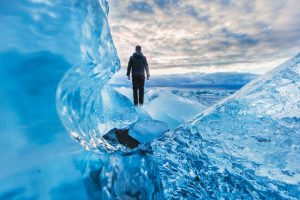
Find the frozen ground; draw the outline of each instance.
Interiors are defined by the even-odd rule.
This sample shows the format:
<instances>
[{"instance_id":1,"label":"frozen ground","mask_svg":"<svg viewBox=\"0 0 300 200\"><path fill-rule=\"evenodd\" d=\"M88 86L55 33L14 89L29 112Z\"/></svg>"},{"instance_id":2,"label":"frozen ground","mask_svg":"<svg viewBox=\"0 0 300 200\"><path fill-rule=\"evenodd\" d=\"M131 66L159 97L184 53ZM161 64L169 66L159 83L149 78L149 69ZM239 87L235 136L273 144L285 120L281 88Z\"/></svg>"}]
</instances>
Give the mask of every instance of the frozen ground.
<instances>
[{"instance_id":1,"label":"frozen ground","mask_svg":"<svg viewBox=\"0 0 300 200\"><path fill-rule=\"evenodd\" d=\"M236 89L226 89L218 88L220 89L200 88L194 88L172 87L147 87L147 81L146 83L145 98L145 102L147 103L158 97L160 92L170 92L175 95L183 97L186 99L188 99L196 101L208 107L217 102L227 97L237 91ZM123 86L119 87L113 87L119 92L127 97L132 100L133 99L132 92L132 88L130 87L126 87Z\"/></svg>"}]
</instances>

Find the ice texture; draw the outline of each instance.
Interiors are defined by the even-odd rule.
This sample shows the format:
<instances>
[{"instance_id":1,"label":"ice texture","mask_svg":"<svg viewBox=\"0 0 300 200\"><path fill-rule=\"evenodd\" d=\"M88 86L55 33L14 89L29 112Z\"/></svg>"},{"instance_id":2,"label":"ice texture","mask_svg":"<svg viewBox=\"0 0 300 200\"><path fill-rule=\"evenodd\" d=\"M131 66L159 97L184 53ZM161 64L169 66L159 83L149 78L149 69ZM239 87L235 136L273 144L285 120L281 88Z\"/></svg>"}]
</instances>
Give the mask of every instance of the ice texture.
<instances>
[{"instance_id":1,"label":"ice texture","mask_svg":"<svg viewBox=\"0 0 300 200\"><path fill-rule=\"evenodd\" d=\"M85 1L77 0L56 1L40 0L24 0L13 3L6 1L1 1L0 16L0 27L2 31L0 33L0 51L5 53L5 51L23 55L27 54L36 64L32 63L27 63L28 72L39 73L42 78L42 70L37 64L43 59L48 59L49 63L45 68L47 71L52 62L60 59L59 63L62 71L66 71L70 66L74 66L67 71L61 80L57 90L57 109L61 120L73 138L87 149L101 150L112 150L102 137L110 128L114 127L118 128L125 127L138 119L130 101L106 85L110 78L120 67L120 62L112 40L108 23L107 18L109 8L107 0L89 0ZM15 60L14 66L18 66L22 63L17 59L11 58ZM45 73L55 74L49 70ZM43 81L41 77L41 80L37 84ZM6 59L3 59L4 64Z\"/></svg>"},{"instance_id":2,"label":"ice texture","mask_svg":"<svg viewBox=\"0 0 300 200\"><path fill-rule=\"evenodd\" d=\"M181 124L187 121L192 119L199 113L207 107L199 103L199 102L178 96L166 91L163 91L158 94L158 97L154 99L145 105L145 109L152 118L166 123L168 124L169 129L173 129L177 127Z\"/></svg>"},{"instance_id":3,"label":"ice texture","mask_svg":"<svg viewBox=\"0 0 300 200\"><path fill-rule=\"evenodd\" d=\"M153 88L150 89L146 88L145 100L144 105L136 108L138 119L135 123L130 126L129 131L129 135L136 139L142 143L149 143L153 141L153 140L169 130L172 130L176 128L180 125L192 119L199 113L207 107L197 101L189 99L189 97L184 97L173 94L171 91L163 89ZM132 100L132 89L123 87L120 87L115 89L126 96Z\"/></svg>"},{"instance_id":4,"label":"ice texture","mask_svg":"<svg viewBox=\"0 0 300 200\"><path fill-rule=\"evenodd\" d=\"M89 199L153 199L160 200L164 199L163 194L163 190L157 166L152 157L145 151L136 151L135 153L125 154L126 155L116 154L105 154L101 155L89 154L85 160L77 162L80 167L81 165L81 171L83 175L87 192Z\"/></svg>"},{"instance_id":5,"label":"ice texture","mask_svg":"<svg viewBox=\"0 0 300 200\"><path fill-rule=\"evenodd\" d=\"M199 115L186 126L182 126L173 132L169 132L152 144L154 154L160 167L164 190L167 199L182 197L208 199L300 199L300 193L300 83L300 54L266 74L254 80L233 95L211 107Z\"/></svg>"},{"instance_id":6,"label":"ice texture","mask_svg":"<svg viewBox=\"0 0 300 200\"><path fill-rule=\"evenodd\" d=\"M81 27L80 46L81 52L83 59L80 64L76 65L67 71L62 79L57 90L57 110L64 125L68 130L73 138L79 142L84 147L89 150L93 150L99 152L116 150L116 148L107 143L103 136L114 128L126 128L137 120L137 115L130 100L110 87L107 83L111 77L120 67L120 62L115 49L111 36L107 19L108 8L107 1L91 1L85 1L85 6L81 13L84 20Z\"/></svg>"},{"instance_id":7,"label":"ice texture","mask_svg":"<svg viewBox=\"0 0 300 200\"><path fill-rule=\"evenodd\" d=\"M171 89L170 91L165 89L153 88L150 89L146 88L145 100L144 105L136 108L138 119L135 123L131 125L129 131L129 135L136 139L142 143L148 143L152 141L163 133L176 128L180 125L194 118L195 116L207 107L196 100L192 100L190 96L186 97L181 96L173 94ZM123 87L120 87L115 89L132 100L132 89Z\"/></svg>"},{"instance_id":8,"label":"ice texture","mask_svg":"<svg viewBox=\"0 0 300 200\"><path fill-rule=\"evenodd\" d=\"M148 120L150 116L142 112L132 110L130 101L106 84L110 77L119 67L119 61L111 39L106 18L108 7L107 1L80 0L60 1L36 0L8 1L2 0L0 4L0 82L0 127L1 131L0 150L1 169L0 174L0 199L122 199L126 198L173 199L300 199L299 179L299 122L299 72L299 55L268 74L254 81L233 96L215 105L199 115L190 123L167 133L152 144L153 152L140 150L124 154L115 153L93 154L85 151L68 138L57 116L55 105L55 93L57 85L63 74L71 66L75 66L64 75L58 90L58 111L65 125L73 136L87 148L113 150L111 147L103 145L101 135L112 127L122 127L139 120ZM155 91L149 97L149 102L160 97ZM131 113L126 121L119 115L124 112ZM188 98L192 98L193 92L189 91ZM86 134L86 129L92 130ZM99 139L94 142L93 138Z\"/></svg>"},{"instance_id":9,"label":"ice texture","mask_svg":"<svg viewBox=\"0 0 300 200\"><path fill-rule=\"evenodd\" d=\"M160 121L154 120L143 120L135 123L129 130L129 135L137 140L142 143L149 143L153 141L154 139L158 137L162 134L167 132L168 131L168 127L166 123Z\"/></svg>"},{"instance_id":10,"label":"ice texture","mask_svg":"<svg viewBox=\"0 0 300 200\"><path fill-rule=\"evenodd\" d=\"M91 75L91 83L98 89L98 83L92 81L93 76L97 76L93 62L86 62L88 57L95 59L97 52L92 46L93 42L86 42L88 37L94 38L101 36L103 44L112 45L110 38L103 35L98 35L101 26L104 30L108 23L99 19L96 29L89 30L93 24L93 20L87 13L102 18L108 8L107 1L89 0L85 1L77 0L52 1L46 0L24 0L18 1L0 0L0 7L0 122L1 135L0 146L0 199L95 199L99 198L98 194L109 195L113 199L135 198L152 199L151 196L162 200L162 189L156 163L144 152L135 152L131 154L111 154L105 153L100 155L85 151L81 146L71 139L61 123L57 113L55 100L57 87L65 72L72 66L78 66L77 69L87 73L89 65L91 72L85 76L87 81ZM110 108L107 104L114 103L117 107L121 102L129 100L113 91L109 86L105 85L102 90L98 90L105 106L104 112L108 118L114 119L116 114L120 113L117 109L115 114L105 110ZM81 84L82 79L73 79L79 83L64 80L64 83L70 83L70 88L76 88L76 84ZM81 105L77 98L70 98L69 106ZM103 53L100 43L95 40L96 49ZM111 51L112 61L118 61L115 51ZM81 111L90 108L85 104ZM111 98L116 100L111 102L106 100ZM62 108L59 112L69 111ZM67 72L76 75L72 70ZM111 50L106 45L107 52ZM81 92L89 93L82 89ZM88 63L85 67L84 63Z\"/></svg>"}]
</instances>

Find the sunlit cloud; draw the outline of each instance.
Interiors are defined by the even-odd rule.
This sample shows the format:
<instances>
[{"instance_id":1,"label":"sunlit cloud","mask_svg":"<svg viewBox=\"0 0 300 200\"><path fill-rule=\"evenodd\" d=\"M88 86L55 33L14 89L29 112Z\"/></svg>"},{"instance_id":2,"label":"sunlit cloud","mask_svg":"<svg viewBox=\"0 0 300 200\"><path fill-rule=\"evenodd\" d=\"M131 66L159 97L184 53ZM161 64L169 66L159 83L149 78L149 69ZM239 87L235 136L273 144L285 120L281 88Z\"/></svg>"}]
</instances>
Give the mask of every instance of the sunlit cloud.
<instances>
[{"instance_id":1,"label":"sunlit cloud","mask_svg":"<svg viewBox=\"0 0 300 200\"><path fill-rule=\"evenodd\" d=\"M127 65L128 59L133 52L136 44L141 44L150 65L152 74L198 72L210 73L219 72L241 72L264 73L287 59L297 54L300 50L300 13L297 0L268 0L262 1L256 0L252 1L210 0L143 0L110 0L111 9L109 18L114 41L121 59L123 70Z\"/></svg>"}]
</instances>

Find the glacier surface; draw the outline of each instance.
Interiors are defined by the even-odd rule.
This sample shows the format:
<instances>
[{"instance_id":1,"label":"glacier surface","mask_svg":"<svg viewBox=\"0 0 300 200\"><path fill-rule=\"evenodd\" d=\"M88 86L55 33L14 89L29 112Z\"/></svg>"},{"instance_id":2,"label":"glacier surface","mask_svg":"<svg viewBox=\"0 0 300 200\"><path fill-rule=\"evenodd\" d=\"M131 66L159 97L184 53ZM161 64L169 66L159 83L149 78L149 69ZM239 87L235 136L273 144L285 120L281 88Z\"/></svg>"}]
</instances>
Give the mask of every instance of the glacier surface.
<instances>
[{"instance_id":1,"label":"glacier surface","mask_svg":"<svg viewBox=\"0 0 300 200\"><path fill-rule=\"evenodd\" d=\"M177 96L178 91L173 91L172 89L154 88L148 88L145 94L145 102L142 108L136 109L138 114L138 118L142 118L151 119L163 122L163 123L167 124L169 130L172 130L176 128L181 124L186 122L192 119L199 113L208 107L207 105L203 105L197 98L191 99L195 94L185 96L178 94ZM125 96L126 96L132 100L132 92L130 88L120 87L115 89Z\"/></svg>"},{"instance_id":2,"label":"glacier surface","mask_svg":"<svg viewBox=\"0 0 300 200\"><path fill-rule=\"evenodd\" d=\"M218 103L204 111L187 125L165 135L152 144L155 157L161 172L165 194L167 198L175 198L179 196L198 198L235 199L300 199L300 193L300 117L300 106L299 102L300 86L300 54L289 60L273 70L251 82L233 95Z\"/></svg>"}]
</instances>

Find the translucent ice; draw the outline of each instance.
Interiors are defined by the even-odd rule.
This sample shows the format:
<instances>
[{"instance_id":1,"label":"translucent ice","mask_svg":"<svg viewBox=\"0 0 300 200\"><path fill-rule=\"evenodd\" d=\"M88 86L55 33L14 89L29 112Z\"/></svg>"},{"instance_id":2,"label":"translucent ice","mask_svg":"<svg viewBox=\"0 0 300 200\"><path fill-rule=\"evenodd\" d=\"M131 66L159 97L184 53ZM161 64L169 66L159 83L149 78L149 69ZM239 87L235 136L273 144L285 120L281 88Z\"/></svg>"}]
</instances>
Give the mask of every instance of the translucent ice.
<instances>
[{"instance_id":1,"label":"translucent ice","mask_svg":"<svg viewBox=\"0 0 300 200\"><path fill-rule=\"evenodd\" d=\"M63 1L33 0L11 1L1 0L0 5L0 51L1 60L0 125L2 133L0 144L1 167L0 174L0 199L90 199L103 194L103 198L162 198L160 180L161 176L166 199L300 199L299 178L300 161L299 134L300 127L299 106L299 55L280 67L251 83L236 94L202 113L188 125L168 133L152 144L154 157L142 151L138 156L135 151L124 155L102 154L103 160L96 155L96 162L84 159L85 153L67 138L56 116L54 95L58 80L66 69L73 66L65 75L58 90L58 111L62 120L74 138L80 142L84 147L96 150L114 150L102 138L102 134L113 127L124 127L135 122L142 116L144 120L154 117L133 109L129 100L106 85L112 74L119 69L119 61L111 39L106 18L108 7L106 1L81 0ZM166 120L177 118L186 120L195 114L190 106L191 116L177 115L183 110L177 108L176 102L179 98L166 95L162 96L154 92L147 98L151 109L161 113L156 116L164 118L164 112L173 114ZM141 126L137 126L137 132L150 128L141 122ZM158 107L151 105L151 101Z\"/></svg>"},{"instance_id":2,"label":"translucent ice","mask_svg":"<svg viewBox=\"0 0 300 200\"><path fill-rule=\"evenodd\" d=\"M129 135L138 140L139 142L144 143L149 143L162 134L168 131L168 127L167 124L160 121L152 120L142 120L144 121L139 121L133 125L134 126L130 129L129 130Z\"/></svg>"},{"instance_id":3,"label":"translucent ice","mask_svg":"<svg viewBox=\"0 0 300 200\"><path fill-rule=\"evenodd\" d=\"M73 67L65 74L59 85L57 92L57 107L61 120L70 133L72 137L87 149L98 151L108 151L117 150L112 146L108 144L102 136L109 132L112 128L125 128L137 120L137 116L132 104L127 98L111 88L106 84L114 73L120 68L120 63L114 46L112 40L107 20L108 7L106 1L97 1L89 0L82 3L85 7L82 10L83 23L81 27L80 46L83 60L80 64Z\"/></svg>"},{"instance_id":4,"label":"translucent ice","mask_svg":"<svg viewBox=\"0 0 300 200\"><path fill-rule=\"evenodd\" d=\"M111 150L102 138L102 135L106 133L109 128L116 127L124 127L136 120L136 114L130 101L107 86L105 86L110 78L120 67L119 59L111 37L109 26L107 20L108 8L108 2L105 0L88 0L84 1L78 0L55 1L41 0L24 0L16 2L1 1L0 16L0 51L15 51L21 55L29 54L29 60L34 63L25 63L27 69L23 73L42 73L38 76L43 77L43 69L50 75L59 78L55 72L49 70L52 64L57 64L53 67L61 68L59 72L64 71L71 66L74 66L67 71L61 81L57 90L57 109L61 120L73 138L80 142L86 149L105 150ZM20 60L12 58L17 66L23 64ZM32 90L35 91L38 86L34 85ZM50 63L41 62L46 59ZM42 77L38 84L44 81ZM110 103L108 98L112 100ZM38 64L43 63L43 66Z\"/></svg>"},{"instance_id":5,"label":"translucent ice","mask_svg":"<svg viewBox=\"0 0 300 200\"><path fill-rule=\"evenodd\" d=\"M135 113L132 109L129 100L120 95L106 85L102 87L112 72L118 69L118 59L108 32L106 18L107 2L103 0L65 0L61 1L37 0L24 0L18 1L0 0L0 9L0 119L1 138L0 143L0 199L97 199L99 190L105 195L110 195L111 199L141 198L145 199L153 197L162 199L160 179L156 165L151 158L143 151L140 156L137 152L128 155L92 154L96 161L90 160L86 151L69 138L57 115L55 101L55 95L58 84L65 72L72 66L78 66L68 71L61 83L58 93L62 92L61 98L66 97L67 103L58 107L59 114L66 113L64 117L68 117L75 122L74 127L79 130L83 127L80 123L86 120L82 115L94 117L99 108L106 118L99 118L107 123L97 128L104 131L112 126L121 127L126 124L126 120L135 119ZM132 118L125 115L119 116L123 112L133 113ZM88 100L96 96L94 103L89 104ZM90 94L91 85L95 86L95 92ZM74 136L83 132L71 132ZM68 116L68 111L72 111L72 116ZM90 165L99 165L92 169ZM130 105L123 107L121 103ZM92 130L94 124L89 124ZM102 98L102 102L96 101ZM110 107L113 103L116 107Z\"/></svg>"},{"instance_id":6,"label":"translucent ice","mask_svg":"<svg viewBox=\"0 0 300 200\"><path fill-rule=\"evenodd\" d=\"M136 108L139 118L143 118L157 120L163 122L167 124L169 129L173 129L179 126L179 125L192 119L199 113L207 107L205 106L195 99L191 99L196 95L190 96L182 96L173 94L172 90L165 89L151 88L146 88L145 99L144 105L140 108ZM120 87L115 90L126 96L132 100L132 89L130 88Z\"/></svg>"},{"instance_id":7,"label":"translucent ice","mask_svg":"<svg viewBox=\"0 0 300 200\"><path fill-rule=\"evenodd\" d=\"M208 199L209 198L224 199L300 199L300 193L300 107L300 54L266 74L251 82L235 94L203 112L186 127L182 127L173 132L168 133L153 144L153 150L159 164L163 181L164 190L167 198L175 198L179 196Z\"/></svg>"},{"instance_id":8,"label":"translucent ice","mask_svg":"<svg viewBox=\"0 0 300 200\"><path fill-rule=\"evenodd\" d=\"M205 109L206 107L200 103L196 101L185 98L175 95L170 92L164 91L165 92L160 92L158 97L154 99L148 104L145 105L145 109L153 119L158 120L164 122L168 124L169 129L173 129L180 125L180 124L192 119L199 113Z\"/></svg>"},{"instance_id":9,"label":"translucent ice","mask_svg":"<svg viewBox=\"0 0 300 200\"><path fill-rule=\"evenodd\" d=\"M89 199L153 199L160 200L164 199L163 194L163 190L157 166L152 157L144 152L137 151L133 154L122 155L118 154L104 154L100 156L98 154L97 156L90 154L86 160L82 160L79 164L82 168L85 185Z\"/></svg>"}]
</instances>

